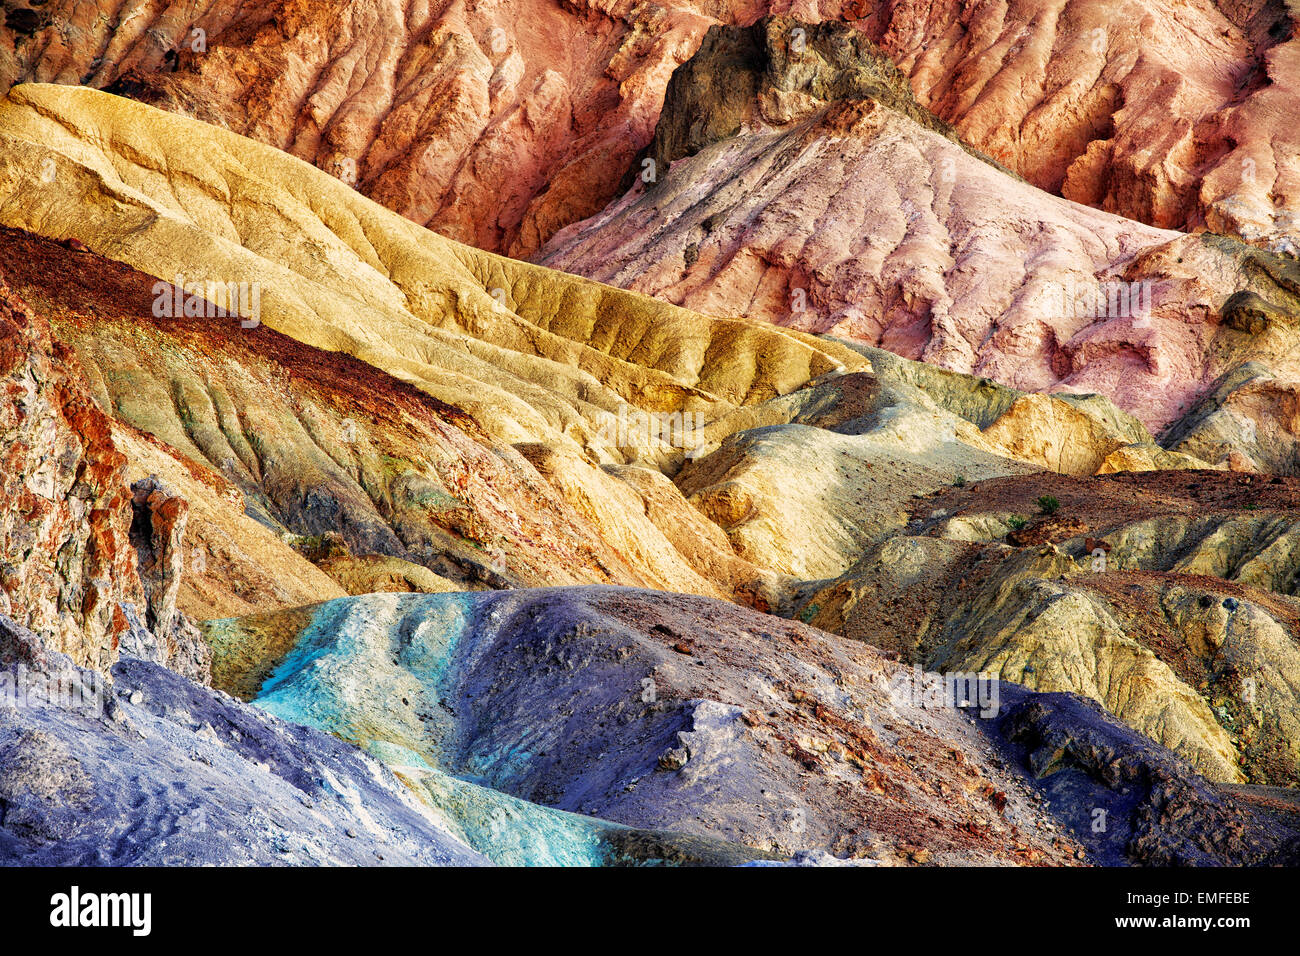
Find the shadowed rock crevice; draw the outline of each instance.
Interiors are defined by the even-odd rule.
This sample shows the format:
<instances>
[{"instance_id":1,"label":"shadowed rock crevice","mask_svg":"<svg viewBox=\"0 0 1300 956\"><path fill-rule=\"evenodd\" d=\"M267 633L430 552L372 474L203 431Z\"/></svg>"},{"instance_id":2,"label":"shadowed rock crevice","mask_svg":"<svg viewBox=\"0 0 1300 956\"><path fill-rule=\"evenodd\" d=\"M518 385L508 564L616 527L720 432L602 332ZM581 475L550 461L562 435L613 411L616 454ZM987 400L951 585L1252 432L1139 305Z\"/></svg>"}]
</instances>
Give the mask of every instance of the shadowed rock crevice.
<instances>
[{"instance_id":1,"label":"shadowed rock crevice","mask_svg":"<svg viewBox=\"0 0 1300 956\"><path fill-rule=\"evenodd\" d=\"M176 604L186 563L185 532L189 514L188 502L172 493L153 475L132 484L130 540L137 553L139 574L145 597L145 628L132 627L124 637L121 649L132 656L155 661L199 683L210 681L210 651L200 632Z\"/></svg>"},{"instance_id":2,"label":"shadowed rock crevice","mask_svg":"<svg viewBox=\"0 0 1300 956\"><path fill-rule=\"evenodd\" d=\"M871 100L963 146L954 128L917 104L906 78L863 32L836 22L810 23L788 16L771 16L747 26L714 26L709 29L695 55L673 73L648 153L659 170L710 145L738 134L742 129L770 125L785 125L837 101Z\"/></svg>"}]
</instances>

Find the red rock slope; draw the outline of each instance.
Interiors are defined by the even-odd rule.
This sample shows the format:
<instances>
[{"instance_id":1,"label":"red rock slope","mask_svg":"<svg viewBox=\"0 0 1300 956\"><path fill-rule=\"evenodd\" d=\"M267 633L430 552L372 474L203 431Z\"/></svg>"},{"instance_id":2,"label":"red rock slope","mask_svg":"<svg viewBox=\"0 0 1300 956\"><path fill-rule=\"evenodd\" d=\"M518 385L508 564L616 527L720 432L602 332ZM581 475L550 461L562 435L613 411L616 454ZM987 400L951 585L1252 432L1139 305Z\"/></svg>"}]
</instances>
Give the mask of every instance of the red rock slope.
<instances>
[{"instance_id":1,"label":"red rock slope","mask_svg":"<svg viewBox=\"0 0 1300 956\"><path fill-rule=\"evenodd\" d=\"M291 152L342 178L396 211L479 248L527 254L562 225L595 213L618 193L622 176L652 135L664 87L674 67L691 55L711 20L681 2L664 5L516 0L490 4L304 0L247 3L219 0L200 13L190 4L55 1L10 19L10 27L0 31L0 80L72 83L107 88L214 123Z\"/></svg>"},{"instance_id":2,"label":"red rock slope","mask_svg":"<svg viewBox=\"0 0 1300 956\"><path fill-rule=\"evenodd\" d=\"M712 23L749 24L767 13L793 13L805 21L844 21L863 31L900 65L921 104L956 125L963 137L1045 190L1162 228L1214 229L1293 252L1300 197L1300 127L1293 121L1300 82L1300 41L1286 0L1075 0L987 3L839 0L815 4L784 2L663 3L509 0L484 5L282 0L257 4L220 0L200 12L184 4L15 0L0 31L0 80L78 83L110 89L216 123L291 152L345 178L382 203L458 240L525 257L564 225L593 214L616 196L651 136L670 73L694 53Z\"/></svg>"},{"instance_id":3,"label":"red rock slope","mask_svg":"<svg viewBox=\"0 0 1300 956\"><path fill-rule=\"evenodd\" d=\"M876 40L908 75L919 102L956 125L965 139L1048 191L1157 226L1186 229L1204 227L1295 250L1295 213L1300 210L1300 126L1295 121L1300 79L1300 40L1295 39L1295 13L1284 0L1081 0L1010 0L1006 3L892 2L842 5L843 15Z\"/></svg>"}]
</instances>

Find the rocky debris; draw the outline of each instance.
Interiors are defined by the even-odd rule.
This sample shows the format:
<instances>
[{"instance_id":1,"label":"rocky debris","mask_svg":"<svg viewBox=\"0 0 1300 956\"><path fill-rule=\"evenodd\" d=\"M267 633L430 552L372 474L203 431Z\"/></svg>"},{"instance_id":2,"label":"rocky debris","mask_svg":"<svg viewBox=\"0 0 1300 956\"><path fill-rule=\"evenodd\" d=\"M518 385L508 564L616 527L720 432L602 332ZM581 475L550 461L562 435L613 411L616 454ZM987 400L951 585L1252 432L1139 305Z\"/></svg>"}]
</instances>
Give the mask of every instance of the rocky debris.
<instances>
[{"instance_id":1,"label":"rocky debris","mask_svg":"<svg viewBox=\"0 0 1300 956\"><path fill-rule=\"evenodd\" d=\"M1010 686L995 728L1027 766L1052 805L1053 813L1073 828L1093 860L1106 866L1127 863L1156 866L1295 865L1300 858L1300 837L1293 814L1270 812L1232 788L1219 788L1207 782L1182 760L1127 730L1093 703L1068 694L1031 694Z\"/></svg>"},{"instance_id":2,"label":"rocky debris","mask_svg":"<svg viewBox=\"0 0 1300 956\"><path fill-rule=\"evenodd\" d=\"M41 639L0 617L0 816L0 862L9 865L479 865L487 863L430 814L384 766L330 735L286 723L152 663L124 658L113 667L109 680L52 650L32 658Z\"/></svg>"},{"instance_id":3,"label":"rocky debris","mask_svg":"<svg viewBox=\"0 0 1300 956\"><path fill-rule=\"evenodd\" d=\"M267 672L254 701L272 713L339 734L386 760L434 806L457 813L452 779L471 780L513 799L635 827L684 832L787 856L805 849L894 865L915 862L923 849L931 862L1075 863L1077 849L1009 773L986 763L983 735L955 710L927 709L894 700L887 685L892 669L871 649L729 604L701 598L619 588L585 587L442 595L373 595L330 602L292 624L299 636L290 650L282 643L267 663L243 662ZM220 645L237 654L246 640L257 646L268 626L263 620L220 622ZM472 845L496 859L492 832L479 832ZM989 804L987 793L1008 792L1005 815ZM475 792L472 807L491 796ZM690 656L675 649L688 641Z\"/></svg>"}]
</instances>

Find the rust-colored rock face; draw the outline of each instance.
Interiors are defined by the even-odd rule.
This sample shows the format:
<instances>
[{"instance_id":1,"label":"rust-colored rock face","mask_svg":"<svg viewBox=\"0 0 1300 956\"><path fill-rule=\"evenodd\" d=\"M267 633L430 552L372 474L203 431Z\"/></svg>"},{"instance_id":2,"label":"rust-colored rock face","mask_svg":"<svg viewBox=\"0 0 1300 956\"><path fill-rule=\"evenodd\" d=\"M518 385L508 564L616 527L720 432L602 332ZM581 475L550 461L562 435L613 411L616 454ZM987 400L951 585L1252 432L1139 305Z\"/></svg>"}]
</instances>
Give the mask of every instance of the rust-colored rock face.
<instances>
[{"instance_id":1,"label":"rust-colored rock face","mask_svg":"<svg viewBox=\"0 0 1300 956\"><path fill-rule=\"evenodd\" d=\"M936 3L896 2L867 4L857 25L881 45L908 75L920 103L957 126L963 137L1042 188L1080 202L1165 228L1209 228L1280 246L1293 241L1295 213L1300 209L1300 129L1294 121L1300 57L1293 10L1282 0L1199 0L1171 5L1150 0L1077 0L1051 5L1029 0L987 5L943 0Z\"/></svg>"},{"instance_id":2,"label":"rust-colored rock face","mask_svg":"<svg viewBox=\"0 0 1300 956\"><path fill-rule=\"evenodd\" d=\"M119 640L130 625L120 603L141 601L142 595L127 534L130 515L129 498L121 479L126 460L111 438L109 420L100 412L78 380L67 373L71 355L51 342L48 323L32 312L0 278L0 471L0 610L84 666L103 668L115 661Z\"/></svg>"},{"instance_id":3,"label":"rust-colored rock face","mask_svg":"<svg viewBox=\"0 0 1300 956\"><path fill-rule=\"evenodd\" d=\"M0 31L0 81L32 80L100 86L215 123L291 152L338 176L392 209L450 236L484 248L526 255L563 225L593 214L617 194L624 174L651 137L668 76L691 54L711 21L687 3L577 2L560 4L535 0L437 5L334 0L277 0L267 3L217 2L200 13L187 4L163 3L143 7L111 0L89 3L58 0L40 8L30 32Z\"/></svg>"},{"instance_id":4,"label":"rust-colored rock face","mask_svg":"<svg viewBox=\"0 0 1300 956\"><path fill-rule=\"evenodd\" d=\"M0 508L0 612L82 666L106 671L122 653L163 663L195 680L208 681L210 654L195 626L175 605L184 561L184 538L188 503L152 479L128 488L128 459L115 436L115 425L94 402L72 349L52 339L49 318L17 296L0 274Z\"/></svg>"}]
</instances>

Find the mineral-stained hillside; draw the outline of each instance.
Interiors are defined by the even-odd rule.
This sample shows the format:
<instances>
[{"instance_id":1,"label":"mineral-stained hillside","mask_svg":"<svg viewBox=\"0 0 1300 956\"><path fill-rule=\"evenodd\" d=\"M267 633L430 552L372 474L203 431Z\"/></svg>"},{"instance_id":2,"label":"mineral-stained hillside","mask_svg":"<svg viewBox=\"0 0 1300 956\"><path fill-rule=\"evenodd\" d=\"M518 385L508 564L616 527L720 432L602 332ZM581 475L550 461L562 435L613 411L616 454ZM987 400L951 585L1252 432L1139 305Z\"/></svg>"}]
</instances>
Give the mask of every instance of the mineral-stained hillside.
<instances>
[{"instance_id":1,"label":"mineral-stained hillside","mask_svg":"<svg viewBox=\"0 0 1300 956\"><path fill-rule=\"evenodd\" d=\"M281 148L351 181L368 195L424 224L483 248L527 256L562 226L593 214L615 197L652 137L670 74L699 49L710 25L745 26L770 13L849 25L874 41L900 66L920 105L953 125L965 140L1047 191L1163 228L1210 229L1293 251L1300 173L1293 105L1300 76L1293 4L1286 0L1191 0L1171 8L1155 0L1075 0L1047 5L1031 0L992 4L858 0L802 4L782 2L546 3L536 0L432 5L353 0L134 4L115 0L9 0L0 23L0 82L55 82L107 88L215 123Z\"/></svg>"},{"instance_id":2,"label":"mineral-stained hillside","mask_svg":"<svg viewBox=\"0 0 1300 956\"><path fill-rule=\"evenodd\" d=\"M1180 762L1088 708L1066 695L1008 695L1004 722L972 718L977 709L915 706L906 693L915 677L867 647L707 599L610 588L513 591L489 595L372 596L331 602L315 611L291 654L279 656L256 701L272 713L337 733L383 759L431 805L475 812L482 806L446 784L446 773L469 777L502 793L639 827L666 828L776 852L815 851L877 863L1058 863L1081 859L1138 862L1281 861L1293 854L1285 828L1191 776ZM528 820L515 805L488 812L497 821L477 844L490 856L511 860L510 824ZM1115 810L1117 832L1086 849L1057 827L1085 832L1097 806ZM247 623L236 620L209 624L219 663L227 645L245 643ZM1069 779L1073 792L1055 799L1050 816L1039 790ZM1207 826L1180 831L1169 824L1187 811L1204 817ZM1045 769L1049 749L1060 777L1043 782L1018 767ZM1110 775L1098 774L1097 758L1108 759Z\"/></svg>"},{"instance_id":3,"label":"mineral-stained hillside","mask_svg":"<svg viewBox=\"0 0 1300 956\"><path fill-rule=\"evenodd\" d=\"M0 612L0 675L21 704L0 707L0 859L18 862L425 862L562 864L799 862L928 863L1282 863L1296 860L1296 814L1257 785L1295 782L1295 615L1289 524L1293 479L1246 475L1212 443L1224 413L1204 403L1179 423L1188 451L1158 446L1143 422L1098 394L1038 395L810 331L703 313L463 245L418 227L311 165L239 135L100 91L39 84L14 87L0 104L0 252L8 320L4 452L14 468L3 542L8 603ZM1002 182L1016 182L934 126L924 134ZM916 665L973 674L949 700ZM1276 268L1267 254L1205 244L1212 254ZM1269 327L1270 312L1243 297L1234 314ZM1098 807L1115 817L1108 831L1092 828ZM1257 378L1223 384L1245 396Z\"/></svg>"},{"instance_id":4,"label":"mineral-stained hillside","mask_svg":"<svg viewBox=\"0 0 1300 956\"><path fill-rule=\"evenodd\" d=\"M86 248L67 257L68 278L16 268L62 313L104 404L116 417L215 469L241 488L261 514L300 536L319 535L336 519L351 551L401 557L443 555L428 569L457 578L454 564L490 565L489 552L502 551L517 583L539 583L522 569L529 560L495 530L460 528L449 542L444 532L463 518L460 484L476 495L460 454L407 465L432 428L468 450L459 428L432 421L438 404L473 434L510 447L483 459L485 469L515 469L520 490L541 475L552 486L526 494L559 495L636 571L619 572L613 559L561 559L596 581L639 583L773 604L776 544L764 544L744 562L669 480L741 430L770 426L760 449L796 448L812 427L853 431L838 443L932 488L951 479L957 467L985 476L1067 461L1057 446L1027 439L1068 418L1088 443L1068 456L1068 470L1092 473L1118 448L1150 445L1149 434L1105 403L964 401L980 414L901 381L898 388L845 388L839 373L873 374L869 357L843 344L759 323L706 317L646 298L463 247L412 225L285 154L213 128L93 91L37 85L15 88L0 108L0 135L15 160L0 171L0 219ZM208 283L257 285L260 325L229 319L204 324L152 317L152 283L102 269L89 284L117 283L121 300L78 316L66 293L77 268L94 269L95 252L201 292ZM375 384L369 391L394 395L426 424L406 422L371 448L366 414L354 415L334 379L371 373L303 347L348 354L414 387ZM895 526L905 488L865 473L838 494L839 476L807 503L861 539L875 521L862 508L879 498ZM718 468L694 468L690 495L720 501L810 474L794 453L764 457L766 479L706 478ZM299 374L307 394L286 404L282 370L249 352L270 348L320 371ZM725 522L729 534L745 523L766 543L782 531L742 509ZM280 386L197 353L230 350ZM913 455L900 455L891 440L911 421ZM853 560L838 543L830 547L841 571ZM145 159L162 148L165 166Z\"/></svg>"},{"instance_id":5,"label":"mineral-stained hillside","mask_svg":"<svg viewBox=\"0 0 1300 956\"><path fill-rule=\"evenodd\" d=\"M560 231L540 252L537 261L713 314L754 316L802 330L845 336L915 359L983 376L1026 391L1101 392L1163 437L1165 447L1211 461L1286 473L1297 470L1295 427L1284 408L1300 377L1300 274L1294 258L1244 246L1234 240L1159 230L1049 196L972 153L921 116L872 44L849 27L773 17L748 28L715 28L696 59L674 75L654 144L674 165L654 184L639 184L601 214Z\"/></svg>"},{"instance_id":6,"label":"mineral-stained hillside","mask_svg":"<svg viewBox=\"0 0 1300 956\"><path fill-rule=\"evenodd\" d=\"M129 484L123 446L115 440L113 422L94 404L70 349L53 341L47 317L33 310L0 278L0 371L5 385L0 400L0 481L0 613L79 665L102 669L112 666L121 648L138 657L161 661L192 678L207 679L207 647L175 603L181 572L181 545L188 504L155 484Z\"/></svg>"},{"instance_id":7,"label":"mineral-stained hillside","mask_svg":"<svg viewBox=\"0 0 1300 956\"><path fill-rule=\"evenodd\" d=\"M1294 121L1300 58L1296 6L1289 0L1199 0L1171 5L1153 0L1077 0L1047 5L1028 0L982 5L945 0L935 3L890 2L844 5L840 13L881 45L907 75L920 103L957 127L963 137L1045 190L1157 226L1184 229L1208 228L1297 253L1295 216L1300 210L1300 131Z\"/></svg>"}]
</instances>

